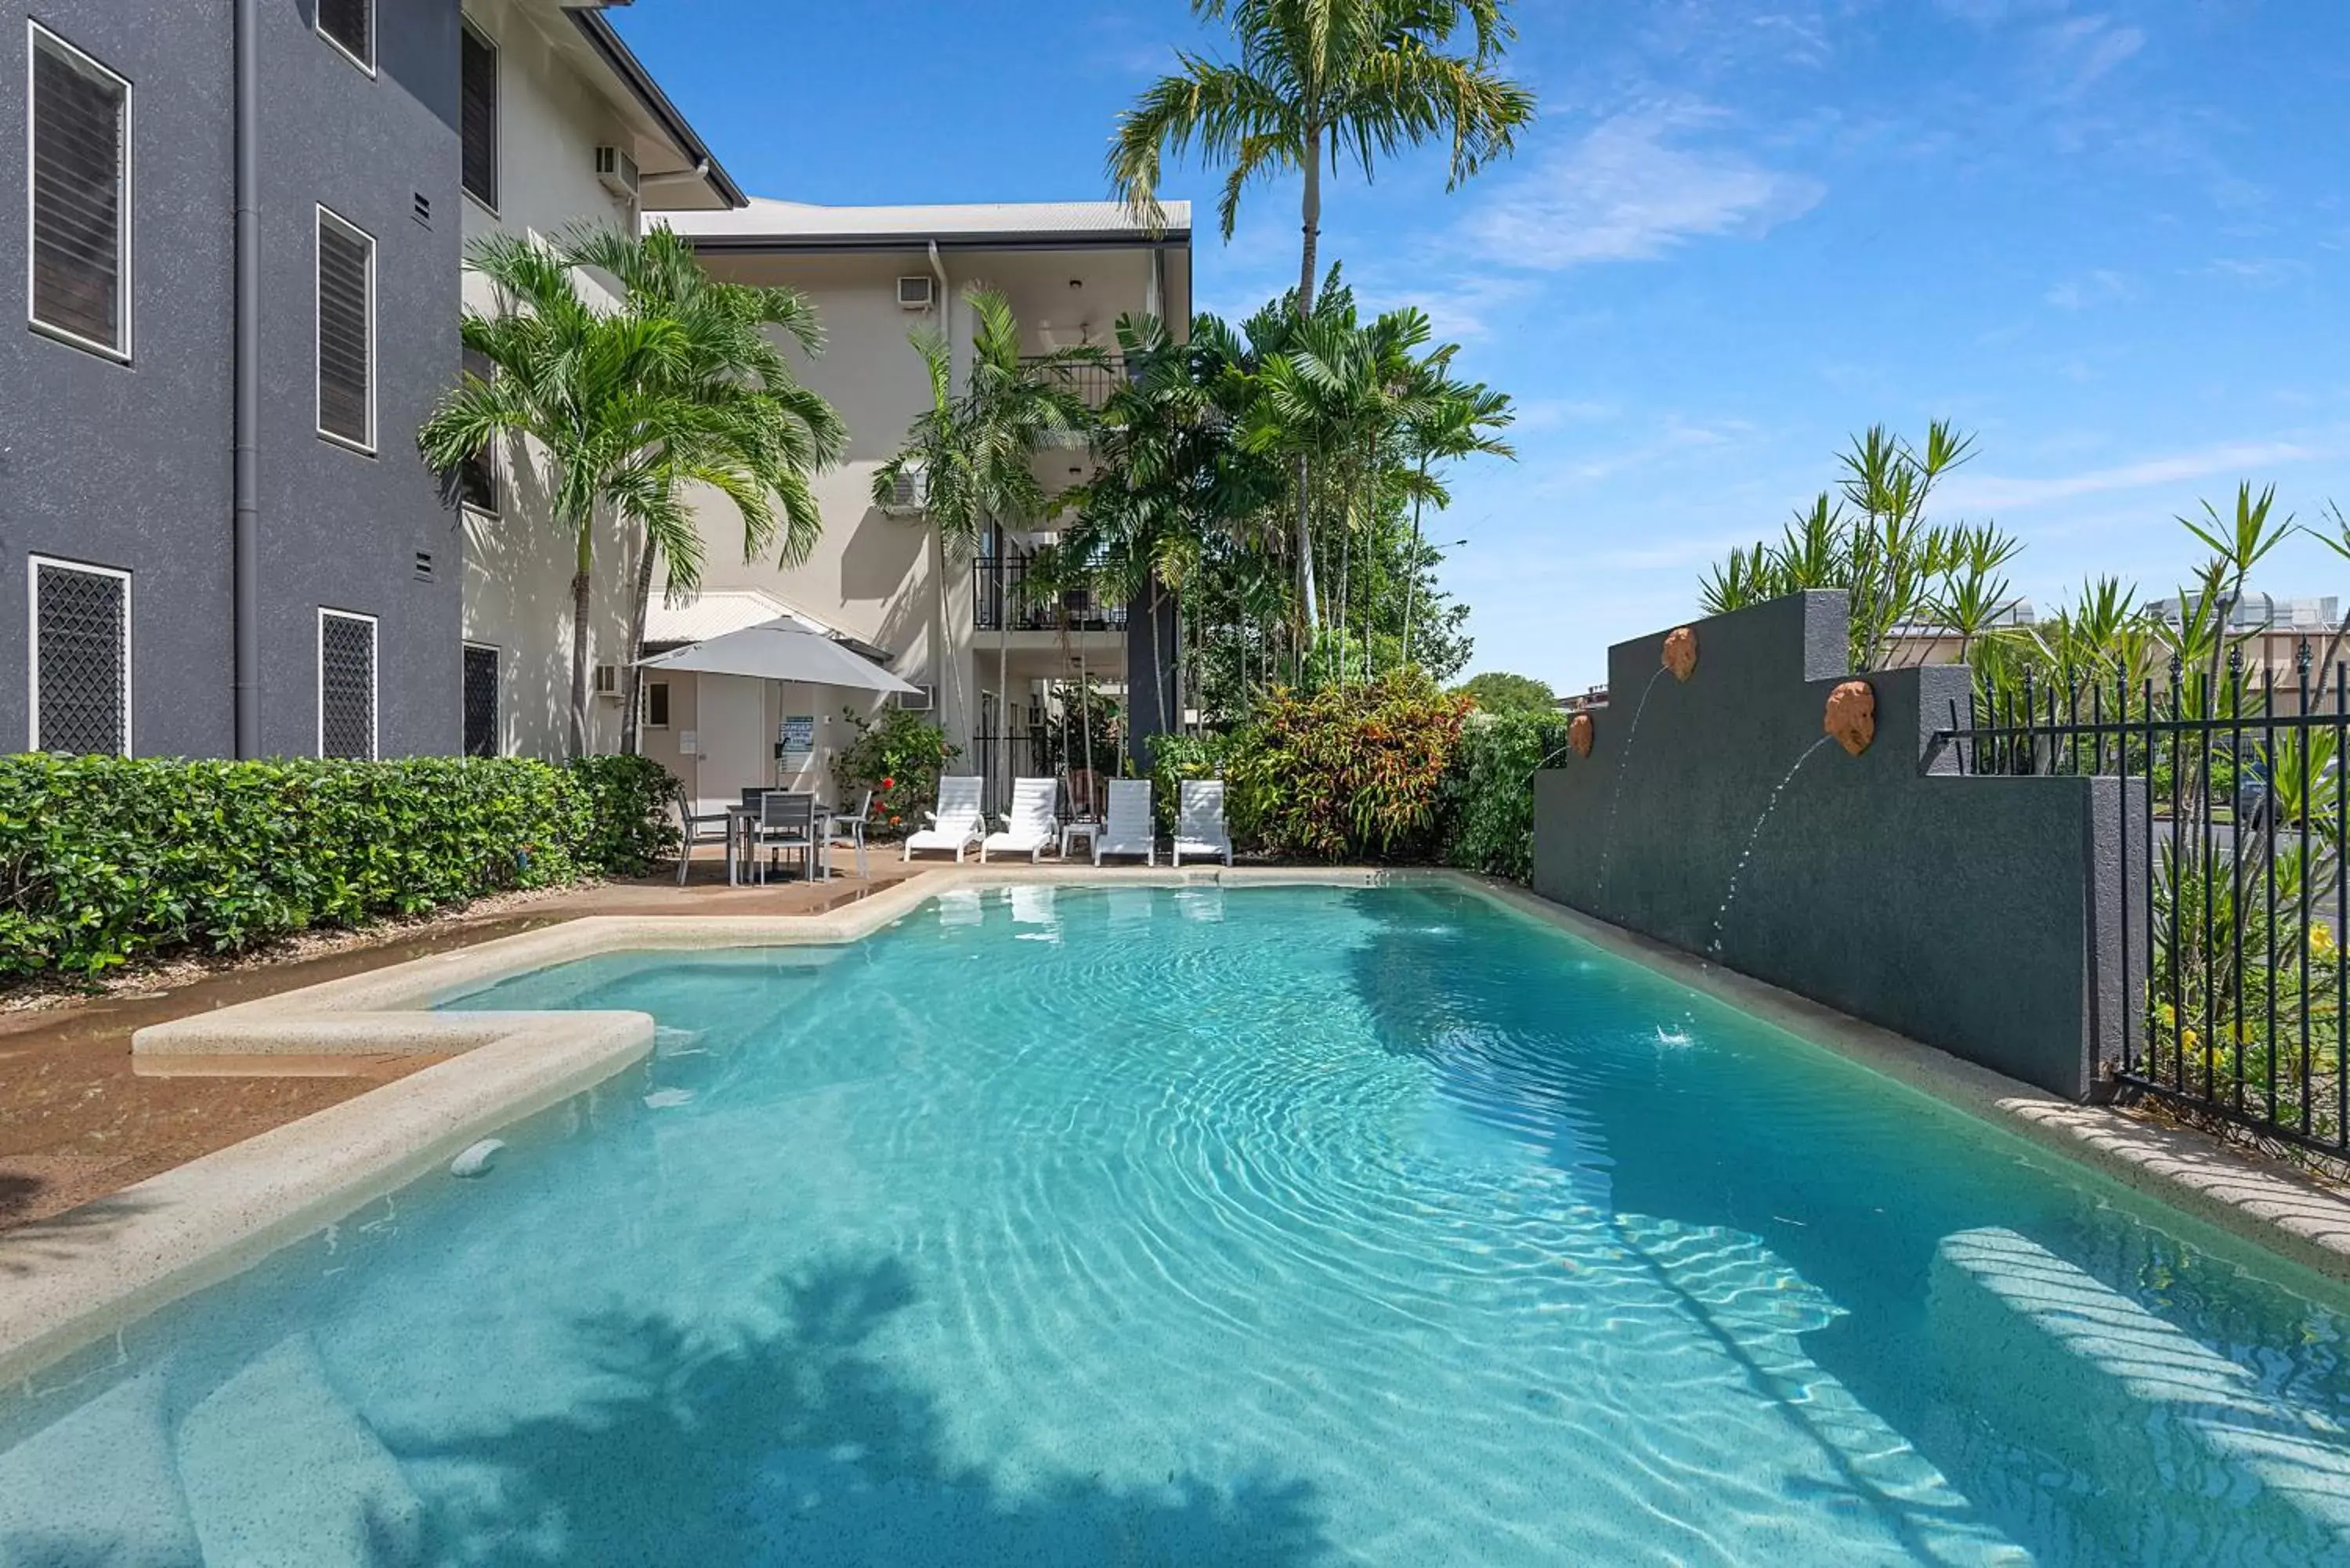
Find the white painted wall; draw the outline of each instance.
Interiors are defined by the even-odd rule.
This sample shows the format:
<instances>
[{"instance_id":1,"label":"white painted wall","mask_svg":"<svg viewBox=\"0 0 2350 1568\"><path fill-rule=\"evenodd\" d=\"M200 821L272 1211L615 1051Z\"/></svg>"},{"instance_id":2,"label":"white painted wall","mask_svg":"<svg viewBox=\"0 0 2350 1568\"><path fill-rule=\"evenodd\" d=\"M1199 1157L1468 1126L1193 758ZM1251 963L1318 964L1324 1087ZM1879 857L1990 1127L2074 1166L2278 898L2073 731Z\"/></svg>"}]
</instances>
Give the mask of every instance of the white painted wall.
<instances>
[{"instance_id":1,"label":"white painted wall","mask_svg":"<svg viewBox=\"0 0 2350 1568\"><path fill-rule=\"evenodd\" d=\"M556 528L545 502L546 476L540 454L517 443L500 454L502 505L496 519L467 513L463 616L465 640L500 649L502 749L508 753L557 757L567 752L575 541ZM497 212L466 196L463 217L466 244L494 231L546 238L580 222L612 223L632 230L639 218L630 205L615 200L594 177L593 149L627 134L602 91L560 57L544 28L572 25L550 6L527 0L465 0L464 16L500 48ZM608 522L596 530L589 624L591 660L608 663L623 656L634 561L632 542ZM617 700L590 697L591 750L617 750L622 712ZM463 286L466 304L485 310L493 302L487 284L469 272ZM588 276L582 283L591 297L612 298L605 284Z\"/></svg>"},{"instance_id":2,"label":"white painted wall","mask_svg":"<svg viewBox=\"0 0 2350 1568\"><path fill-rule=\"evenodd\" d=\"M826 524L824 536L806 561L793 567L742 559L739 523L723 499L705 493L695 503L708 546L705 576L712 587L758 587L894 654L894 671L909 680L938 687L938 717L950 740L968 749L982 691L996 685L994 634L974 634L969 560L946 562L943 641L935 635L940 615L937 569L925 524L885 515L870 503L873 472L894 452L931 396L921 361L907 337L920 327L945 332L960 374L967 368L971 323L961 292L974 284L1002 289L1012 302L1032 352L1088 341L1114 348L1117 316L1143 310L1150 299L1149 253L1131 251L944 253L949 286L947 307L909 312L897 304L896 279L931 271L920 251L806 255L712 256L707 264L713 275L737 281L796 288L810 298L827 338L821 357L799 361L804 381L832 402L849 429L847 460L814 484ZM1060 484L1081 452L1039 458L1045 473Z\"/></svg>"}]
</instances>

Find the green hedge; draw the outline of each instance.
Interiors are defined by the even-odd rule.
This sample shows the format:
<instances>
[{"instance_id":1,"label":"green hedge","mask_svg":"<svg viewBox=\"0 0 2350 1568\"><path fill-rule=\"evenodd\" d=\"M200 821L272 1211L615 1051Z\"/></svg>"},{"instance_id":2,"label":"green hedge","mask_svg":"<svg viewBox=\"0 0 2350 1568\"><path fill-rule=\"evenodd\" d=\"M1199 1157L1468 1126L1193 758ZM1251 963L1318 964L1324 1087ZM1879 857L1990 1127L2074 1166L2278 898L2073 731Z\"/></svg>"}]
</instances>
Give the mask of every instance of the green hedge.
<instances>
[{"instance_id":1,"label":"green hedge","mask_svg":"<svg viewBox=\"0 0 2350 1568\"><path fill-rule=\"evenodd\" d=\"M601 871L639 872L676 844L666 813L679 787L658 764L640 758L593 758L566 769L529 760L426 758L379 763L285 761L242 763L33 754L0 757L0 976L99 972L138 957L190 946L233 952L296 931L415 914L495 891L550 886Z\"/></svg>"},{"instance_id":2,"label":"green hedge","mask_svg":"<svg viewBox=\"0 0 2350 1568\"><path fill-rule=\"evenodd\" d=\"M1504 713L1479 711L1467 720L1445 778L1443 860L1451 865L1526 882L1532 871L1534 774L1565 748L1567 726L1565 717L1555 712L1519 711Z\"/></svg>"}]
</instances>

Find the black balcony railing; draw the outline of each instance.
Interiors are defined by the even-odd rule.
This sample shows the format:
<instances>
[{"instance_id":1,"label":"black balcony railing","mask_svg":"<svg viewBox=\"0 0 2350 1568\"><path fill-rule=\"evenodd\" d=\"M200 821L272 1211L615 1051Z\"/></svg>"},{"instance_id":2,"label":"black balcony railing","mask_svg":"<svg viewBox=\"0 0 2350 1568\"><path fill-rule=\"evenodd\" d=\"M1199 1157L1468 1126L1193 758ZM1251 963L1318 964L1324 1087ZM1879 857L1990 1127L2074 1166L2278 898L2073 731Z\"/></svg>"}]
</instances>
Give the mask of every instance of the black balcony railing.
<instances>
[{"instance_id":1,"label":"black balcony railing","mask_svg":"<svg viewBox=\"0 0 2350 1568\"><path fill-rule=\"evenodd\" d=\"M1128 379L1122 362L1112 358L1095 362L1067 362L1049 365L1045 357L1024 356L1022 364L1033 371L1038 371L1077 395L1087 408L1097 411L1103 409L1117 388Z\"/></svg>"},{"instance_id":2,"label":"black balcony railing","mask_svg":"<svg viewBox=\"0 0 2350 1568\"><path fill-rule=\"evenodd\" d=\"M1027 583L1027 562L1015 558L983 558L973 561L974 622L979 630L993 631L1005 628L1005 614L1009 612L1008 629L1018 631L1100 631L1124 628L1128 616L1124 605L1106 605L1087 591L1031 591Z\"/></svg>"}]
</instances>

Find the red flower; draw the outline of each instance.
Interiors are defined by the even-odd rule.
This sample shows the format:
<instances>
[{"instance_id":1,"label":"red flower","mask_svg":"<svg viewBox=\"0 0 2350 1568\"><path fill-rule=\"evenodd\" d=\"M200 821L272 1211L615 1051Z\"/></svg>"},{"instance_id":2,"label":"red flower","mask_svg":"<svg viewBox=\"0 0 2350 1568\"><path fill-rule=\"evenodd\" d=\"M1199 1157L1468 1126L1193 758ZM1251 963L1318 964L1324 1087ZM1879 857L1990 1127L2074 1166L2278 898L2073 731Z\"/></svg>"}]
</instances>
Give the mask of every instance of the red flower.
<instances>
[{"instance_id":1,"label":"red flower","mask_svg":"<svg viewBox=\"0 0 2350 1568\"><path fill-rule=\"evenodd\" d=\"M881 782L881 785L884 790L894 790L896 784L894 777L885 777Z\"/></svg>"}]
</instances>

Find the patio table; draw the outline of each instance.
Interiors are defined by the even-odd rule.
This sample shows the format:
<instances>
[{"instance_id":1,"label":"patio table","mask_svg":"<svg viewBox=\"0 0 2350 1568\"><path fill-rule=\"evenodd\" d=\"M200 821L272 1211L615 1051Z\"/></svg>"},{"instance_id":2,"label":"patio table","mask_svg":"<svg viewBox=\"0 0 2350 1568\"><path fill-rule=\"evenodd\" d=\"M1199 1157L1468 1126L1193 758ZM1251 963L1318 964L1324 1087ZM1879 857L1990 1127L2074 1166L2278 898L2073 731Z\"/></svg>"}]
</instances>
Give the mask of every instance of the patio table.
<instances>
[{"instance_id":1,"label":"patio table","mask_svg":"<svg viewBox=\"0 0 2350 1568\"><path fill-rule=\"evenodd\" d=\"M728 886L740 886L740 872L756 856L753 832L762 814L760 804L733 803L725 807L727 817ZM825 878L829 881L828 847L824 841L828 836L831 810L820 803L815 805L811 831L819 849L819 857L827 862Z\"/></svg>"}]
</instances>

